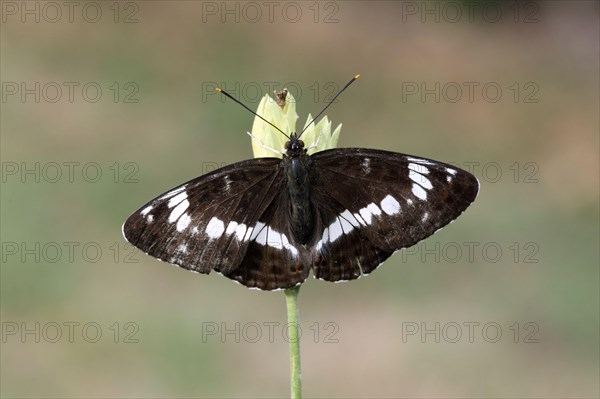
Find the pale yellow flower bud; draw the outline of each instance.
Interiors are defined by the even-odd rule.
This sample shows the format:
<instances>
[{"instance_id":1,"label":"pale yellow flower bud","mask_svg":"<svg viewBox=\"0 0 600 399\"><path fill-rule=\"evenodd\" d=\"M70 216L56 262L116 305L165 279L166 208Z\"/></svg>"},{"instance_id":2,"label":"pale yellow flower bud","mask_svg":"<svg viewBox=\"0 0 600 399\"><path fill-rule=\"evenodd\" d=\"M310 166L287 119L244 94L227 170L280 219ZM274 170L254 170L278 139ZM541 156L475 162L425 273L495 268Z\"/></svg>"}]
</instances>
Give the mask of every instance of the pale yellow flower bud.
<instances>
[{"instance_id":1,"label":"pale yellow flower bud","mask_svg":"<svg viewBox=\"0 0 600 399\"><path fill-rule=\"evenodd\" d=\"M264 118L278 127L289 136L296 131L296 124L298 117L296 113L296 102L291 93L288 93L285 105L283 108L278 105L275 100L266 94L261 100L258 106L256 113ZM253 153L255 158L262 157L278 157L279 155L263 147L259 141L268 146L281 152L285 152L284 145L288 139L273 127L269 125L259 118L255 116L251 133L256 139L252 140ZM341 124L337 126L333 133L331 131L332 122L325 115L316 125L313 123L307 128L301 138L305 144L305 148L311 147L318 140L317 147L310 150L309 154L336 147L341 129ZM304 126L305 128L312 119L310 113Z\"/></svg>"}]
</instances>

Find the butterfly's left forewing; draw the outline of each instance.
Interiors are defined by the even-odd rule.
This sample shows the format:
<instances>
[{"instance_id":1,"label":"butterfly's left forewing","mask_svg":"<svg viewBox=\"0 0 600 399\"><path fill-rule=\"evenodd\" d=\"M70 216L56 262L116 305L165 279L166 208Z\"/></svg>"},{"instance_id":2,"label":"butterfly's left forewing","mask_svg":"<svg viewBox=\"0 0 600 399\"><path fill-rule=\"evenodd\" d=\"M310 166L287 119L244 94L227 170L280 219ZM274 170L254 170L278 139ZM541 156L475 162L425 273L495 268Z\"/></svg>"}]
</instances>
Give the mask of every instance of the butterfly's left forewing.
<instances>
[{"instance_id":1,"label":"butterfly's left forewing","mask_svg":"<svg viewBox=\"0 0 600 399\"><path fill-rule=\"evenodd\" d=\"M322 151L313 155L314 171L312 193L317 215L317 230L313 244L313 265L315 277L330 281L350 280L369 273L397 250L411 246L426 238L458 217L475 199L479 186L477 179L468 172L450 165L427 159L387 151L353 148L345 148Z\"/></svg>"},{"instance_id":2,"label":"butterfly's left forewing","mask_svg":"<svg viewBox=\"0 0 600 399\"><path fill-rule=\"evenodd\" d=\"M196 272L207 273L214 269L224 274L231 272L241 263L251 242L261 233L259 220L280 192L283 181L283 174L279 165L281 159L271 158L259 158L233 164L192 180L152 200L130 216L123 226L123 234L128 241L148 254L156 258Z\"/></svg>"}]
</instances>

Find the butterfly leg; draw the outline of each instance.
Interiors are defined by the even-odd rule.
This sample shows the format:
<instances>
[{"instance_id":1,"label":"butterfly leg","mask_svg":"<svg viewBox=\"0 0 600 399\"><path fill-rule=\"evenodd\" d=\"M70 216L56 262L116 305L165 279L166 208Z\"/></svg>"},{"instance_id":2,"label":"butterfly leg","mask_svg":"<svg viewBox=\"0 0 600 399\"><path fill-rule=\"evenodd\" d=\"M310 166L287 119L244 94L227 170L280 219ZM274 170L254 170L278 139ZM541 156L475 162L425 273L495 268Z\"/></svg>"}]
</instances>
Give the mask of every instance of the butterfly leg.
<instances>
[{"instance_id":1,"label":"butterfly leg","mask_svg":"<svg viewBox=\"0 0 600 399\"><path fill-rule=\"evenodd\" d=\"M249 132L246 133L250 136L250 137L258 142L261 147L262 147L277 154L282 157L283 155L283 153L271 147L264 144L261 140L254 136Z\"/></svg>"},{"instance_id":2,"label":"butterfly leg","mask_svg":"<svg viewBox=\"0 0 600 399\"><path fill-rule=\"evenodd\" d=\"M317 139L313 145L308 147L306 150L307 151L311 150L317 147L317 146L322 135L322 131L320 131Z\"/></svg>"}]
</instances>

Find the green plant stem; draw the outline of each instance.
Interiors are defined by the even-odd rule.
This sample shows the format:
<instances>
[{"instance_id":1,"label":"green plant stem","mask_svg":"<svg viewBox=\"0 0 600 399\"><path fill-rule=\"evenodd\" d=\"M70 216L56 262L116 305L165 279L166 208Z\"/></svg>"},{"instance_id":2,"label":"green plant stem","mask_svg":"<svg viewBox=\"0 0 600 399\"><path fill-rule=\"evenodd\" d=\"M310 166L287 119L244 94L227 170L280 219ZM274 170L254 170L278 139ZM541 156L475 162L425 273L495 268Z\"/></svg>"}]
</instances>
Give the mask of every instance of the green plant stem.
<instances>
[{"instance_id":1,"label":"green plant stem","mask_svg":"<svg viewBox=\"0 0 600 399\"><path fill-rule=\"evenodd\" d=\"M297 299L300 288L300 284L296 287L285 290L287 309L287 315L289 330L290 369L291 389L291 399L298 399L302 398L301 380L300 342L300 338L298 332L298 323L299 315L297 303Z\"/></svg>"}]
</instances>

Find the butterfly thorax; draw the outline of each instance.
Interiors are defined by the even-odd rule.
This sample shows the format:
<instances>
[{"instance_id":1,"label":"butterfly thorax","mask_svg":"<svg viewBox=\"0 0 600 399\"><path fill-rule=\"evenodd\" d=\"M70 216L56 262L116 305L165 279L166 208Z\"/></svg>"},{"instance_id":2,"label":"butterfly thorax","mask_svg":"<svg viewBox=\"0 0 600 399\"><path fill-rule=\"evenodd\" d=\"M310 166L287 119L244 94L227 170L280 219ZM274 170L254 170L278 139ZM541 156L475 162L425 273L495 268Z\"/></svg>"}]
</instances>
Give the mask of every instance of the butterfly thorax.
<instances>
[{"instance_id":1,"label":"butterfly thorax","mask_svg":"<svg viewBox=\"0 0 600 399\"><path fill-rule=\"evenodd\" d=\"M294 132L285 146L286 152L283 161L286 171L288 191L290 199L289 218L290 225L295 241L303 245L308 243L312 237L314 232L313 213L310 198L311 159L304 148L304 144Z\"/></svg>"}]
</instances>

